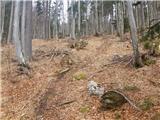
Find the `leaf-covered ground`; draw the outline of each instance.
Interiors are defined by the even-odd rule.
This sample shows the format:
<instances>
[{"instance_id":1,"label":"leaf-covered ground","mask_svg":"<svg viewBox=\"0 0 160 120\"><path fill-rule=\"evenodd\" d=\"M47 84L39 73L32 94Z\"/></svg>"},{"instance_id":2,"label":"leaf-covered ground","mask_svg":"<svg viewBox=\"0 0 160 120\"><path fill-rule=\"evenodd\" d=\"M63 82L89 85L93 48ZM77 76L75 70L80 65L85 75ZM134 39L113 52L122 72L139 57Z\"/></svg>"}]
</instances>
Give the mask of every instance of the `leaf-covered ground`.
<instances>
[{"instance_id":1,"label":"leaf-covered ground","mask_svg":"<svg viewBox=\"0 0 160 120\"><path fill-rule=\"evenodd\" d=\"M160 111L160 62L160 58L156 57L156 63L152 65L137 69L133 68L129 63L132 55L132 48L129 41L120 42L118 38L114 36L105 35L100 37L88 37L87 40L88 44L84 49L78 50L69 48L68 42L65 40L54 41L56 40L33 40L33 58L30 64L30 70L19 67L14 54L14 47L11 45L6 45L1 48L2 57L1 66L2 70L1 79L2 93L1 116L1 120L75 120L144 120L148 120L158 118ZM137 111L127 103L121 107L113 110L102 111L100 108L99 98L93 96L89 96L87 89L87 84L89 80L93 80L105 87L106 90L115 89L121 90L126 95L138 106L139 106L144 110L141 112Z\"/></svg>"}]
</instances>

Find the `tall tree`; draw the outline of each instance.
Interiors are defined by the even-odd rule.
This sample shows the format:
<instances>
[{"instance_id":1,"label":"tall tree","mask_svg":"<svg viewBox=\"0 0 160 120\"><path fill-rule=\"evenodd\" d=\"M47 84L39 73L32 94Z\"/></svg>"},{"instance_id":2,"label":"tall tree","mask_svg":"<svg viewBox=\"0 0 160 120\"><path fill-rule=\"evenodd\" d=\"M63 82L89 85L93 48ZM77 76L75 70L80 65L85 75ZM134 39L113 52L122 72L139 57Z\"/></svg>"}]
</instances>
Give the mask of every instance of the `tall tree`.
<instances>
[{"instance_id":1,"label":"tall tree","mask_svg":"<svg viewBox=\"0 0 160 120\"><path fill-rule=\"evenodd\" d=\"M75 15L76 13L74 11L74 0L72 0L71 5L72 3L71 8L71 12L72 16L71 14L72 18L72 26L71 29L72 27L71 37L72 39L76 39L75 30Z\"/></svg>"},{"instance_id":2,"label":"tall tree","mask_svg":"<svg viewBox=\"0 0 160 120\"><path fill-rule=\"evenodd\" d=\"M95 28L96 34L99 33L98 27L99 29L98 24L98 1L96 0L95 3Z\"/></svg>"},{"instance_id":3,"label":"tall tree","mask_svg":"<svg viewBox=\"0 0 160 120\"><path fill-rule=\"evenodd\" d=\"M27 61L31 58L32 52L32 1L26 1L24 0L22 3L22 18L20 22L20 1L15 1L14 17L13 26L13 37L15 45L16 50L16 54L19 62L21 64L26 64ZM21 25L21 30L20 28Z\"/></svg>"},{"instance_id":4,"label":"tall tree","mask_svg":"<svg viewBox=\"0 0 160 120\"><path fill-rule=\"evenodd\" d=\"M9 42L7 43L12 42L13 34L12 35L13 29L13 21L14 7L14 1L11 1L11 6L10 17L9 28L7 42Z\"/></svg>"},{"instance_id":5,"label":"tall tree","mask_svg":"<svg viewBox=\"0 0 160 120\"><path fill-rule=\"evenodd\" d=\"M26 35L25 39L25 43L24 43L25 45L24 50L25 48L25 53L24 54L27 60L29 60L31 58L32 54L32 36L33 38L32 29L32 1L27 1L23 0L26 2L26 25L25 23L26 27L23 29L27 29L25 31Z\"/></svg>"},{"instance_id":6,"label":"tall tree","mask_svg":"<svg viewBox=\"0 0 160 120\"><path fill-rule=\"evenodd\" d=\"M2 35L2 17L0 19L0 41L1 43ZM2 1L0 1L0 16L2 16L2 5Z\"/></svg>"},{"instance_id":7,"label":"tall tree","mask_svg":"<svg viewBox=\"0 0 160 120\"><path fill-rule=\"evenodd\" d=\"M134 16L133 14L132 1L127 1L127 7L129 22L131 35L131 39L133 50L133 61L135 66L138 67L142 66L142 62L140 54L138 47L138 45L137 32Z\"/></svg>"},{"instance_id":8,"label":"tall tree","mask_svg":"<svg viewBox=\"0 0 160 120\"><path fill-rule=\"evenodd\" d=\"M25 60L23 51L22 50L22 44L20 38L20 34L19 23L20 21L19 20L20 6L20 1L15 1L14 17L13 32L13 37L15 45L17 58L20 64L26 64L26 60Z\"/></svg>"},{"instance_id":9,"label":"tall tree","mask_svg":"<svg viewBox=\"0 0 160 120\"><path fill-rule=\"evenodd\" d=\"M81 4L80 0L78 0L78 39L80 37L81 27L81 13L80 15L81 11L80 12L81 8L80 10L81 5L80 2Z\"/></svg>"},{"instance_id":10,"label":"tall tree","mask_svg":"<svg viewBox=\"0 0 160 120\"><path fill-rule=\"evenodd\" d=\"M2 42L3 36L4 25L5 11L5 1L0 1L0 42Z\"/></svg>"},{"instance_id":11,"label":"tall tree","mask_svg":"<svg viewBox=\"0 0 160 120\"><path fill-rule=\"evenodd\" d=\"M144 3L145 2L141 1L141 20L142 22L141 27L142 35L144 35L145 23L144 8Z\"/></svg>"},{"instance_id":12,"label":"tall tree","mask_svg":"<svg viewBox=\"0 0 160 120\"><path fill-rule=\"evenodd\" d=\"M117 22L117 28L118 34L120 37L122 42L124 39L123 35L124 37L124 22L123 9L124 5L123 7L123 2L121 1L117 1L116 5L117 9L117 13L116 11L117 15L116 14L117 19L116 22L117 20L116 24Z\"/></svg>"}]
</instances>

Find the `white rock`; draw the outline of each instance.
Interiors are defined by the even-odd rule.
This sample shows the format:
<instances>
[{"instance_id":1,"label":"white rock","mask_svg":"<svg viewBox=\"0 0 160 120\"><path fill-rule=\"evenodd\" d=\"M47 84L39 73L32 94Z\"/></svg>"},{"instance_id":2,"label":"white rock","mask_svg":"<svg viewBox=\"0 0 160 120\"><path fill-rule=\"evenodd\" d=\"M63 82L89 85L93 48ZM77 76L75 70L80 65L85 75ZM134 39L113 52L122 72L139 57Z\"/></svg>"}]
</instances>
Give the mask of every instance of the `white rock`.
<instances>
[{"instance_id":1,"label":"white rock","mask_svg":"<svg viewBox=\"0 0 160 120\"><path fill-rule=\"evenodd\" d=\"M104 88L103 87L99 87L97 83L93 81L89 81L88 84L88 90L90 95L95 95L99 96L103 95L104 91Z\"/></svg>"}]
</instances>

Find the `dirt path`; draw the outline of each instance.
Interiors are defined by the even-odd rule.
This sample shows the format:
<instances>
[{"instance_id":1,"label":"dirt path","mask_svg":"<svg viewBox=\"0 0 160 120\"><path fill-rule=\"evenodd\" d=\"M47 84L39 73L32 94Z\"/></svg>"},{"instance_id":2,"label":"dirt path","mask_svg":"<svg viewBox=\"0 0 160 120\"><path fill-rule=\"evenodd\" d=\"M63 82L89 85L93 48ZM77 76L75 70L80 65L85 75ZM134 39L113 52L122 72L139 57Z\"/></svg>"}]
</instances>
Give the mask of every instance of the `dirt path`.
<instances>
[{"instance_id":1,"label":"dirt path","mask_svg":"<svg viewBox=\"0 0 160 120\"><path fill-rule=\"evenodd\" d=\"M160 112L160 105L159 101L160 97L160 90L158 84L160 77L160 60L158 57L156 64L144 67L139 69L135 69L129 66L126 66L129 60L128 58L132 55L132 50L129 41L123 42L119 42L118 38L114 36L103 36L101 37L90 37L88 40L88 44L86 48L82 50L77 50L68 48L67 43L68 42L36 40L33 43L33 52L35 57L31 64L32 68L29 78L26 74L17 75L17 64L14 60L13 52L10 56L11 62L7 67L7 55L13 48L4 49L5 55L2 57L3 67L2 75L3 91L4 100L2 108L3 112L3 120L18 120L55 120L115 120L117 115L119 115L120 119L127 120L143 120L149 120L155 113ZM120 89L136 103L140 102L146 98L152 98L155 105L150 109L141 113L136 111L128 104L125 105L115 110L105 111L99 111L100 104L98 98L88 96L87 87L88 80L92 80L91 79L99 83L107 90L112 89ZM58 50L66 50L70 52L70 59L74 59L71 65L62 64L63 60L61 55L57 56L52 60L51 58L52 54L48 54L55 48ZM73 76L77 73L83 73L85 77L80 80L75 80ZM129 86L136 86L139 91L128 91L123 89ZM64 74L57 77L57 71L66 69L66 67L70 69ZM120 60L116 63L111 65L116 59ZM106 69L98 73L94 73L104 68ZM120 58L127 58L122 63ZM88 79L93 73L95 75L90 79Z\"/></svg>"}]
</instances>

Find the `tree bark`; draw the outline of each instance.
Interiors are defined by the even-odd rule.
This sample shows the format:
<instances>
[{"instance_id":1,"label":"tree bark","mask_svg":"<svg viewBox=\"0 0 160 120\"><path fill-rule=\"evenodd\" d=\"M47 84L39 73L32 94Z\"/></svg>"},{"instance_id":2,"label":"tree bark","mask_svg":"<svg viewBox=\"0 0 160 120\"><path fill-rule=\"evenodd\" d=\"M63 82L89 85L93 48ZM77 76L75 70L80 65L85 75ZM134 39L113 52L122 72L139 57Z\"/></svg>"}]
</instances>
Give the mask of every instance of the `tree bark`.
<instances>
[{"instance_id":1,"label":"tree bark","mask_svg":"<svg viewBox=\"0 0 160 120\"><path fill-rule=\"evenodd\" d=\"M17 58L20 64L26 64L26 60L25 60L23 51L22 50L22 44L20 38L20 33L19 24L19 20L20 6L20 1L15 1L14 17L13 34L13 37L15 45Z\"/></svg>"},{"instance_id":2,"label":"tree bark","mask_svg":"<svg viewBox=\"0 0 160 120\"><path fill-rule=\"evenodd\" d=\"M32 54L32 1L26 1L24 0L22 6L22 18L20 23L20 1L15 1L14 18L13 33L13 37L16 49L16 53L18 60L20 64L26 64L27 61L31 58ZM20 27L21 25L21 29L20 31ZM20 36L21 34L21 38Z\"/></svg>"},{"instance_id":3,"label":"tree bark","mask_svg":"<svg viewBox=\"0 0 160 120\"><path fill-rule=\"evenodd\" d=\"M25 26L26 30L26 34L25 45L25 56L27 59L28 61L32 56L32 36L33 38L32 29L32 1L25 1L26 3L26 28Z\"/></svg>"},{"instance_id":4,"label":"tree bark","mask_svg":"<svg viewBox=\"0 0 160 120\"><path fill-rule=\"evenodd\" d=\"M117 4L118 14L117 15L118 19L117 24L118 24L117 28L119 31L118 30L121 41L124 41L124 22L123 9L123 2L118 2Z\"/></svg>"},{"instance_id":5,"label":"tree bark","mask_svg":"<svg viewBox=\"0 0 160 120\"><path fill-rule=\"evenodd\" d=\"M142 37L144 34L145 26L145 22L144 9L144 3L145 2L141 1L141 18L142 24L141 25Z\"/></svg>"},{"instance_id":6,"label":"tree bark","mask_svg":"<svg viewBox=\"0 0 160 120\"><path fill-rule=\"evenodd\" d=\"M72 0L71 4L72 4L71 10L72 18L72 28L71 37L72 39L76 39L75 32L75 16L73 8L74 2L74 0Z\"/></svg>"},{"instance_id":7,"label":"tree bark","mask_svg":"<svg viewBox=\"0 0 160 120\"><path fill-rule=\"evenodd\" d=\"M80 0L78 0L78 38L80 38L81 32L80 34L81 31L81 27L80 29L81 23L81 16L80 12L81 14L80 7Z\"/></svg>"},{"instance_id":8,"label":"tree bark","mask_svg":"<svg viewBox=\"0 0 160 120\"><path fill-rule=\"evenodd\" d=\"M56 11L55 15L56 13L55 17L56 15L55 22L55 34L57 41L58 39L58 1L56 0L56 9L55 7Z\"/></svg>"},{"instance_id":9,"label":"tree bark","mask_svg":"<svg viewBox=\"0 0 160 120\"><path fill-rule=\"evenodd\" d=\"M98 24L98 1L96 0L95 3L95 19L96 29L95 27L96 34L99 33L98 27L99 29Z\"/></svg>"},{"instance_id":10,"label":"tree bark","mask_svg":"<svg viewBox=\"0 0 160 120\"><path fill-rule=\"evenodd\" d=\"M0 43L2 43L3 38L4 24L5 10L5 1L0 1Z\"/></svg>"},{"instance_id":11,"label":"tree bark","mask_svg":"<svg viewBox=\"0 0 160 120\"><path fill-rule=\"evenodd\" d=\"M127 1L127 7L129 22L131 35L131 39L133 50L133 61L135 66L138 67L139 67L143 66L139 50L138 51L138 46L137 31L135 21L133 13L132 2L133 1Z\"/></svg>"},{"instance_id":12,"label":"tree bark","mask_svg":"<svg viewBox=\"0 0 160 120\"><path fill-rule=\"evenodd\" d=\"M2 18L3 20L2 15L2 1L0 1L0 17L1 15L0 20L0 43L2 40Z\"/></svg>"},{"instance_id":13,"label":"tree bark","mask_svg":"<svg viewBox=\"0 0 160 120\"><path fill-rule=\"evenodd\" d=\"M13 21L14 7L14 1L12 1L11 4L11 9L10 18L9 29L7 41L8 43L11 42L12 42L13 34Z\"/></svg>"}]
</instances>

